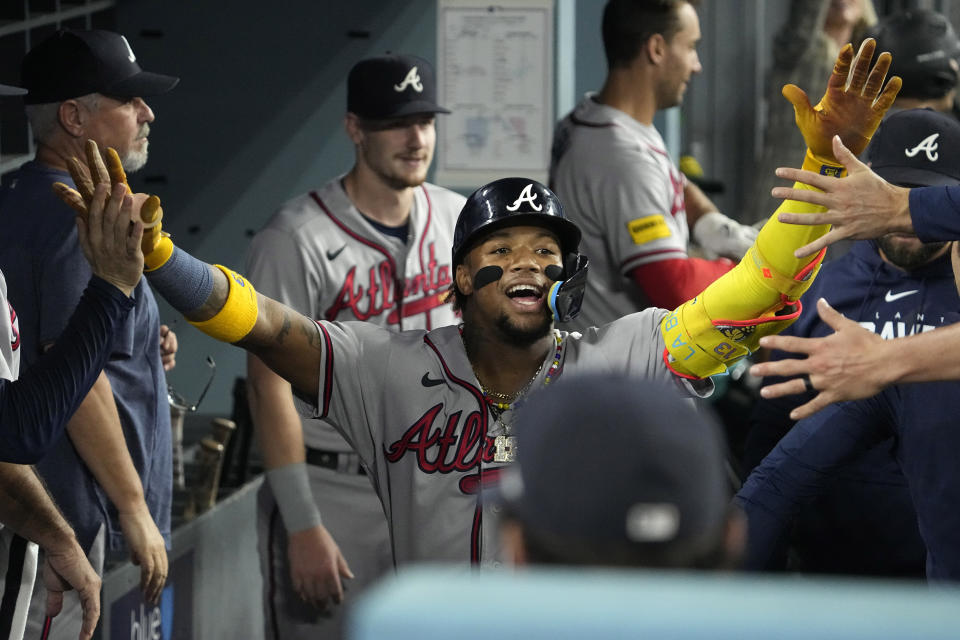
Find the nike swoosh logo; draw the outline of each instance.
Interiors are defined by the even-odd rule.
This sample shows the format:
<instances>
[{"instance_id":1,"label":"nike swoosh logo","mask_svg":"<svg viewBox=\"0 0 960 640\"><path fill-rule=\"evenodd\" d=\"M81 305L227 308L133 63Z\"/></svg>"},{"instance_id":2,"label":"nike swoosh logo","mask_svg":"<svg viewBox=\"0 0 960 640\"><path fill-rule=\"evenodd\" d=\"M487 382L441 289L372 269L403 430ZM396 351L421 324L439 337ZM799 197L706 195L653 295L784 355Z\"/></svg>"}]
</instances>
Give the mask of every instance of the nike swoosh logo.
<instances>
[{"instance_id":1,"label":"nike swoosh logo","mask_svg":"<svg viewBox=\"0 0 960 640\"><path fill-rule=\"evenodd\" d=\"M905 297L913 294L918 293L918 290L912 290L893 294L891 290L887 290L889 291L885 295L885 302L890 303Z\"/></svg>"},{"instance_id":2,"label":"nike swoosh logo","mask_svg":"<svg viewBox=\"0 0 960 640\"><path fill-rule=\"evenodd\" d=\"M327 259L333 261L346 247L346 245L342 245L339 249L335 250L327 250L326 255Z\"/></svg>"},{"instance_id":3,"label":"nike swoosh logo","mask_svg":"<svg viewBox=\"0 0 960 640\"><path fill-rule=\"evenodd\" d=\"M431 379L429 376L429 371L422 376L421 382L424 387L431 387L443 384L445 380L441 379Z\"/></svg>"}]
</instances>

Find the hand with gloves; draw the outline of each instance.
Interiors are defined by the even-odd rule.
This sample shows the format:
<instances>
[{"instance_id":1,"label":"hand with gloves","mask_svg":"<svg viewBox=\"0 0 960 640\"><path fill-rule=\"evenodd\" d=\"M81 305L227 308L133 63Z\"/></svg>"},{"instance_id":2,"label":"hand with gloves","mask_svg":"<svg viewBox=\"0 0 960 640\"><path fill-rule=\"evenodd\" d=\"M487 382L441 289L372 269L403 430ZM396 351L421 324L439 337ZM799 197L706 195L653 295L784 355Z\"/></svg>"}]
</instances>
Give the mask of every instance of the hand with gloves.
<instances>
[{"instance_id":1,"label":"hand with gloves","mask_svg":"<svg viewBox=\"0 0 960 640\"><path fill-rule=\"evenodd\" d=\"M699 217L692 231L695 242L703 249L714 254L737 260L741 259L753 244L759 232L756 228L738 222L717 211L712 211L703 214Z\"/></svg>"}]
</instances>

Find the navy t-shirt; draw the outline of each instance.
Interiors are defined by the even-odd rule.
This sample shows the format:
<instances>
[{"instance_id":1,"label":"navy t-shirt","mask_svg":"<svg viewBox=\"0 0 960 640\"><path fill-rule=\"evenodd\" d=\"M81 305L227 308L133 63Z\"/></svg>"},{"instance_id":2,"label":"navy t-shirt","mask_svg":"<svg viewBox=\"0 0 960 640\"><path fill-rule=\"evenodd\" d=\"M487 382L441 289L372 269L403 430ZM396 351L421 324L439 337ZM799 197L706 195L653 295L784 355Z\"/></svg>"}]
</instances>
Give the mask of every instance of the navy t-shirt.
<instances>
[{"instance_id":1,"label":"navy t-shirt","mask_svg":"<svg viewBox=\"0 0 960 640\"><path fill-rule=\"evenodd\" d=\"M0 191L0 217L4 231L0 238L0 267L7 278L9 299L15 300L23 338L21 373L31 366L49 345L60 336L92 273L79 246L73 211L55 196L50 186L57 181L73 186L70 175L33 161L7 177ZM142 278L133 295L136 304L123 327L116 333L110 359L105 369L113 390L127 446L142 483L147 506L164 538L169 542L172 489L172 452L169 409L159 346L159 315L156 302L146 280ZM101 523L106 522L109 548L122 548L122 534L115 510L78 455L65 433L37 467L55 500L74 527L82 547L87 551Z\"/></svg>"}]
</instances>

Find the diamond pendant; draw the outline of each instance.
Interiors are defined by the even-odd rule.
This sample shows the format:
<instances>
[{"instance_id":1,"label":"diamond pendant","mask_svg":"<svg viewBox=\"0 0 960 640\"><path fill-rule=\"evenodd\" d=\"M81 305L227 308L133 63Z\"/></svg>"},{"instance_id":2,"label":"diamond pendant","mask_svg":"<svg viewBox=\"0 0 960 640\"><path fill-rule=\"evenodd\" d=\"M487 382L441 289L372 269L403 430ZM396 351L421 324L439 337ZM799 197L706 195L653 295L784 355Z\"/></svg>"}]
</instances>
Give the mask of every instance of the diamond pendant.
<instances>
[{"instance_id":1,"label":"diamond pendant","mask_svg":"<svg viewBox=\"0 0 960 640\"><path fill-rule=\"evenodd\" d=\"M495 447L494 458L494 462L507 463L511 463L515 461L516 455L516 440L515 436L497 435L494 442Z\"/></svg>"}]
</instances>

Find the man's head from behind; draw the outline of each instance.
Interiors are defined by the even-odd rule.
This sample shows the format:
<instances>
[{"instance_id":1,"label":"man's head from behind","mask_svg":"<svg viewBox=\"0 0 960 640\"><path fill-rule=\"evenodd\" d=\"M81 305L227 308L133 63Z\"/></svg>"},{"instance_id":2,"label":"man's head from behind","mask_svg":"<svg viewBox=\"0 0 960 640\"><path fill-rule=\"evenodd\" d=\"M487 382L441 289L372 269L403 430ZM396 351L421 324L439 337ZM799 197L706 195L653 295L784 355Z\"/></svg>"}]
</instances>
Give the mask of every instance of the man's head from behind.
<instances>
[{"instance_id":1,"label":"man's head from behind","mask_svg":"<svg viewBox=\"0 0 960 640\"><path fill-rule=\"evenodd\" d=\"M88 137L95 140L101 148L112 147L118 151L127 171L135 171L146 163L149 127L155 116L143 98L166 93L177 84L179 78L142 71L127 40L119 34L102 30L80 31L63 30L57 32L31 49L24 59L21 69L22 84L28 91L25 101L34 136L39 145L52 147L57 155L83 155L79 152Z\"/></svg>"},{"instance_id":2,"label":"man's head from behind","mask_svg":"<svg viewBox=\"0 0 960 640\"><path fill-rule=\"evenodd\" d=\"M356 148L358 168L369 171L392 188L399 190L420 185L425 181L435 147L435 114L450 112L437 104L436 87L433 67L426 59L410 55L385 55L361 60L351 69L348 77L346 130Z\"/></svg>"},{"instance_id":3,"label":"man's head from behind","mask_svg":"<svg viewBox=\"0 0 960 640\"><path fill-rule=\"evenodd\" d=\"M954 150L960 148L960 123L953 116L928 109L910 109L893 113L881 124L866 151L866 160L874 171L889 182L905 187L960 185L960 158ZM922 243L913 234L890 234L879 239L877 243L887 260L904 270L913 270L944 254L946 243Z\"/></svg>"},{"instance_id":4,"label":"man's head from behind","mask_svg":"<svg viewBox=\"0 0 960 640\"><path fill-rule=\"evenodd\" d=\"M609 72L628 70L637 63L648 64L657 69L652 87L643 87L644 91L654 90L658 109L668 108L680 104L691 75L700 72L701 68L696 48L700 38L699 20L695 10L696 0L609 0L603 12L602 33Z\"/></svg>"},{"instance_id":5,"label":"man's head from behind","mask_svg":"<svg viewBox=\"0 0 960 640\"><path fill-rule=\"evenodd\" d=\"M731 491L724 469L724 449L719 429L711 418L699 413L672 388L648 380L596 374L564 380L531 397L517 416L517 464L504 475L495 494L505 508L504 536L508 555L521 564L560 564L676 568L719 568L737 565L745 537L743 517L730 506Z\"/></svg>"},{"instance_id":6,"label":"man's head from behind","mask_svg":"<svg viewBox=\"0 0 960 640\"><path fill-rule=\"evenodd\" d=\"M893 59L888 75L899 75L903 82L896 104L903 109L929 103L942 111L950 108L949 100L943 102L948 96L952 96L960 78L960 67L957 62L960 51L960 42L952 26L945 16L928 9L909 9L889 15L876 25L869 34L878 41L878 50L891 52ZM939 106L935 105L936 100L942 102Z\"/></svg>"}]
</instances>

